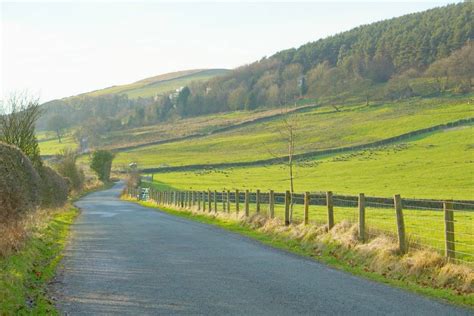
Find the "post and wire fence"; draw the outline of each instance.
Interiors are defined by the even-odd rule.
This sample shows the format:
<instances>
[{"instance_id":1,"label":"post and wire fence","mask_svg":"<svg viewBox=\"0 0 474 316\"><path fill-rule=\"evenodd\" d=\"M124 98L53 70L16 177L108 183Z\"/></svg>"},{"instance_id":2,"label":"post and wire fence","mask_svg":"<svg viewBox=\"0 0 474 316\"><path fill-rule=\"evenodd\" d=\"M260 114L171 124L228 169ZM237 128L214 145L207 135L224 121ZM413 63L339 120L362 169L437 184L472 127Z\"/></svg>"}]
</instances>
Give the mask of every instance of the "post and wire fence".
<instances>
[{"instance_id":1,"label":"post and wire fence","mask_svg":"<svg viewBox=\"0 0 474 316\"><path fill-rule=\"evenodd\" d=\"M437 200L425 199L409 199L396 195L390 198L366 196L362 193L356 196L336 194L332 192L311 192L297 193L268 191L232 190L179 191L159 191L150 189L144 198L141 188L128 188L128 195L140 199L149 199L159 205L185 209L191 209L211 213L223 212L247 216L258 214L271 218L280 218L285 225L296 224L308 224L325 225L329 231L338 223L345 222L357 225L359 241L363 243L382 235L388 236L397 242L399 252L403 254L408 252L410 248L423 249L429 248L442 254L450 260L474 266L474 201Z\"/></svg>"}]
</instances>

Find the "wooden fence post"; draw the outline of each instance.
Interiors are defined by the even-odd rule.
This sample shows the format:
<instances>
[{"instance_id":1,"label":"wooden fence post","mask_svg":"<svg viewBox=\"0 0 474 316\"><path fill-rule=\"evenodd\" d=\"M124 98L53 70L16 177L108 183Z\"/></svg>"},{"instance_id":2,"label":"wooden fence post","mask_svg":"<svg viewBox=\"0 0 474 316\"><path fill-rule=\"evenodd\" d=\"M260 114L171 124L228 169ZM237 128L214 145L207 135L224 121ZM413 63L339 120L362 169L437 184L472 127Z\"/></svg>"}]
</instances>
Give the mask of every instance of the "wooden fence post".
<instances>
[{"instance_id":1,"label":"wooden fence post","mask_svg":"<svg viewBox=\"0 0 474 316\"><path fill-rule=\"evenodd\" d=\"M399 249L401 254L405 254L407 251L404 220L402 208L402 202L401 198L399 194L395 195L394 196L394 203L396 212L397 222L398 235L399 243Z\"/></svg>"},{"instance_id":2,"label":"wooden fence post","mask_svg":"<svg viewBox=\"0 0 474 316\"><path fill-rule=\"evenodd\" d=\"M249 190L246 190L245 193L245 216L248 217L249 215L249 199L250 197Z\"/></svg>"},{"instance_id":3,"label":"wooden fence post","mask_svg":"<svg viewBox=\"0 0 474 316\"><path fill-rule=\"evenodd\" d=\"M195 191L192 191L191 194L192 194L191 199L192 200L191 203L193 207L194 207L196 203L194 202L196 202L195 199Z\"/></svg>"},{"instance_id":4,"label":"wooden fence post","mask_svg":"<svg viewBox=\"0 0 474 316\"><path fill-rule=\"evenodd\" d=\"M274 192L275 191L271 190L269 192L269 212L270 218L274 218L274 209L275 201Z\"/></svg>"},{"instance_id":5,"label":"wooden fence post","mask_svg":"<svg viewBox=\"0 0 474 316\"><path fill-rule=\"evenodd\" d=\"M256 191L256 213L260 213L260 191L258 188Z\"/></svg>"},{"instance_id":6,"label":"wooden fence post","mask_svg":"<svg viewBox=\"0 0 474 316\"><path fill-rule=\"evenodd\" d=\"M222 192L222 211L225 212L226 212L226 200L225 195L226 197L226 192L224 189Z\"/></svg>"},{"instance_id":7,"label":"wooden fence post","mask_svg":"<svg viewBox=\"0 0 474 316\"><path fill-rule=\"evenodd\" d=\"M207 211L206 210L206 194L203 190L203 192L201 192L202 196L202 200L203 212Z\"/></svg>"},{"instance_id":8,"label":"wooden fence post","mask_svg":"<svg viewBox=\"0 0 474 316\"><path fill-rule=\"evenodd\" d=\"M214 194L214 212L217 212L217 192L215 189Z\"/></svg>"},{"instance_id":9,"label":"wooden fence post","mask_svg":"<svg viewBox=\"0 0 474 316\"><path fill-rule=\"evenodd\" d=\"M359 196L358 202L359 212L359 239L361 242L365 242L366 238L365 219L365 197L364 193L360 193Z\"/></svg>"},{"instance_id":10,"label":"wooden fence post","mask_svg":"<svg viewBox=\"0 0 474 316\"><path fill-rule=\"evenodd\" d=\"M208 212L211 212L212 210L212 203L211 196L211 192L212 191L208 190Z\"/></svg>"},{"instance_id":11,"label":"wooden fence post","mask_svg":"<svg viewBox=\"0 0 474 316\"><path fill-rule=\"evenodd\" d=\"M291 197L290 191L287 190L285 193L285 224L287 227L290 223L289 215L290 211Z\"/></svg>"},{"instance_id":12,"label":"wooden fence post","mask_svg":"<svg viewBox=\"0 0 474 316\"><path fill-rule=\"evenodd\" d=\"M306 226L309 222L309 214L310 196L310 192L305 192L304 197L304 223Z\"/></svg>"},{"instance_id":13,"label":"wooden fence post","mask_svg":"<svg viewBox=\"0 0 474 316\"><path fill-rule=\"evenodd\" d=\"M197 198L197 205L199 212L201 209L201 192L199 191L196 192Z\"/></svg>"},{"instance_id":14,"label":"wooden fence post","mask_svg":"<svg viewBox=\"0 0 474 316\"><path fill-rule=\"evenodd\" d=\"M240 195L239 190L236 190L235 193L235 201L236 211L237 215L239 213L239 209Z\"/></svg>"},{"instance_id":15,"label":"wooden fence post","mask_svg":"<svg viewBox=\"0 0 474 316\"><path fill-rule=\"evenodd\" d=\"M333 193L330 191L329 190L326 194L327 209L327 213L328 229L330 230L334 225L334 218L333 199Z\"/></svg>"},{"instance_id":16,"label":"wooden fence post","mask_svg":"<svg viewBox=\"0 0 474 316\"><path fill-rule=\"evenodd\" d=\"M227 213L230 213L230 190L227 190L227 197L226 195L227 203Z\"/></svg>"},{"instance_id":17,"label":"wooden fence post","mask_svg":"<svg viewBox=\"0 0 474 316\"><path fill-rule=\"evenodd\" d=\"M452 201L445 201L443 204L444 211L445 227L445 253L446 257L450 260L455 259L455 246L454 223L454 218L453 205Z\"/></svg>"}]
</instances>

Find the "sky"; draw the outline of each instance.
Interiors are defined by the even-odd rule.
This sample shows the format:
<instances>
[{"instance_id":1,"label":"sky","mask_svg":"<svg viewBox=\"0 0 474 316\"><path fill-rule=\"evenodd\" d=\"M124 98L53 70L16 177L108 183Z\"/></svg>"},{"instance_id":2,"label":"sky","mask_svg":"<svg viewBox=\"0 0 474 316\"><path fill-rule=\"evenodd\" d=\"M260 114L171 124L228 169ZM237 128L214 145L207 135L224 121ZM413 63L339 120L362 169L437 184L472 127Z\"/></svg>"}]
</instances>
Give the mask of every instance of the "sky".
<instances>
[{"instance_id":1,"label":"sky","mask_svg":"<svg viewBox=\"0 0 474 316\"><path fill-rule=\"evenodd\" d=\"M411 1L391 2L382 0L369 2L349 1L341 2L337 1L273 2L266 1L252 2L206 2L190 1L186 2L146 1L142 2L100 1L7 2L1 0L0 55L0 100L13 92L26 91L39 97L42 102L116 85L129 83L160 74L180 70L203 68L234 68L273 54L278 51L294 47L347 30L360 25L448 4L454 1Z\"/></svg>"}]
</instances>

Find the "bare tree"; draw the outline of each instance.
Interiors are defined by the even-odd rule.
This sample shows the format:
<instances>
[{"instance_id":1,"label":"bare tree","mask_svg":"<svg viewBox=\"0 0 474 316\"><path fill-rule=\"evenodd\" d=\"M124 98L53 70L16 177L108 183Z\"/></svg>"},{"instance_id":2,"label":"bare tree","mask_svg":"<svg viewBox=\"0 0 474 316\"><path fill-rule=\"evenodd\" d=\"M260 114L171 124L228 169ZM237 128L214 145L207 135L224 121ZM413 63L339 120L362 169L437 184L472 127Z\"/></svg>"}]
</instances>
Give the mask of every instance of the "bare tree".
<instances>
[{"instance_id":1,"label":"bare tree","mask_svg":"<svg viewBox=\"0 0 474 316\"><path fill-rule=\"evenodd\" d=\"M282 110L282 117L281 126L279 126L278 132L280 136L285 142L287 147L285 155L276 153L268 149L266 150L275 158L284 158L284 162L288 168L288 173L290 185L289 187L290 191L291 200L290 207L290 222L292 221L294 201L294 180L295 178L294 173L295 163L294 158L296 150L296 146L298 139L299 121L299 117L297 112L289 108L284 109L286 110ZM296 102L295 105L296 108Z\"/></svg>"},{"instance_id":2,"label":"bare tree","mask_svg":"<svg viewBox=\"0 0 474 316\"><path fill-rule=\"evenodd\" d=\"M290 222L292 222L293 211L294 201L294 165L295 145L297 140L297 136L299 126L298 121L299 118L297 112L292 112L283 117L282 122L282 127L279 131L282 137L286 140L287 146L287 150L288 158L287 163L289 176L290 186L290 194L291 198L290 211Z\"/></svg>"},{"instance_id":3,"label":"bare tree","mask_svg":"<svg viewBox=\"0 0 474 316\"><path fill-rule=\"evenodd\" d=\"M35 133L35 125L42 112L39 105L39 99L31 96L25 92L23 93L15 93L11 95L7 101L0 109L0 141L17 146L33 163L37 167L41 166L42 164L40 156L40 151Z\"/></svg>"}]
</instances>

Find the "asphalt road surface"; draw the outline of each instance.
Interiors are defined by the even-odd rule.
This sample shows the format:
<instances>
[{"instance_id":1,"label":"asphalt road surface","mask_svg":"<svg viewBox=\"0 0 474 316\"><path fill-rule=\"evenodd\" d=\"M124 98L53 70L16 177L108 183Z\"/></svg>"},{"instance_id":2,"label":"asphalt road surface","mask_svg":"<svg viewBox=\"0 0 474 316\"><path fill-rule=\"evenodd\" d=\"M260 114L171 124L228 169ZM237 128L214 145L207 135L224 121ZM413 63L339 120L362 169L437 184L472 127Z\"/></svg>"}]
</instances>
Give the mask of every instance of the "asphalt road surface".
<instances>
[{"instance_id":1,"label":"asphalt road surface","mask_svg":"<svg viewBox=\"0 0 474 316\"><path fill-rule=\"evenodd\" d=\"M176 217L131 203L118 200L121 185L117 184L111 189L90 194L75 203L82 209L82 213L72 227L71 241L67 247L57 279L52 288L53 295L57 298L59 310L68 315L101 315L105 314L152 315L187 314L212 315L234 314L253 315L289 315L302 314L321 315L356 314L445 315L473 315L472 311L459 308L335 270L317 262L265 246L249 239L211 226Z\"/></svg>"}]
</instances>

